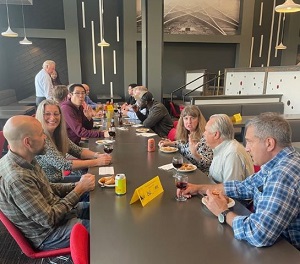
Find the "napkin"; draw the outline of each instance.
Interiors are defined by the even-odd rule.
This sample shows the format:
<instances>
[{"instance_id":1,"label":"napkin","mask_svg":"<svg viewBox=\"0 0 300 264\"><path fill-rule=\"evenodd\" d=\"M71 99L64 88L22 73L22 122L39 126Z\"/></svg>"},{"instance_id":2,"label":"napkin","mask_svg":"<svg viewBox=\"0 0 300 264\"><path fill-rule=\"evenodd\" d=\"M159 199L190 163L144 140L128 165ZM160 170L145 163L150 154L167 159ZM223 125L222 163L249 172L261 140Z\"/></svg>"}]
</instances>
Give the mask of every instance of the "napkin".
<instances>
[{"instance_id":1,"label":"napkin","mask_svg":"<svg viewBox=\"0 0 300 264\"><path fill-rule=\"evenodd\" d=\"M140 124L134 124L136 125L132 125L132 127L142 127L144 125Z\"/></svg>"},{"instance_id":2,"label":"napkin","mask_svg":"<svg viewBox=\"0 0 300 264\"><path fill-rule=\"evenodd\" d=\"M114 173L114 167L100 167L99 170L99 175L113 175Z\"/></svg>"},{"instance_id":3,"label":"napkin","mask_svg":"<svg viewBox=\"0 0 300 264\"><path fill-rule=\"evenodd\" d=\"M138 133L136 134L144 137L152 137L158 135L155 133Z\"/></svg>"},{"instance_id":4,"label":"napkin","mask_svg":"<svg viewBox=\"0 0 300 264\"><path fill-rule=\"evenodd\" d=\"M166 170L170 170L175 168L173 166L171 162L170 164L168 164L158 167L159 169Z\"/></svg>"},{"instance_id":5,"label":"napkin","mask_svg":"<svg viewBox=\"0 0 300 264\"><path fill-rule=\"evenodd\" d=\"M117 127L117 129L121 130L126 131L129 129L125 127Z\"/></svg>"}]
</instances>

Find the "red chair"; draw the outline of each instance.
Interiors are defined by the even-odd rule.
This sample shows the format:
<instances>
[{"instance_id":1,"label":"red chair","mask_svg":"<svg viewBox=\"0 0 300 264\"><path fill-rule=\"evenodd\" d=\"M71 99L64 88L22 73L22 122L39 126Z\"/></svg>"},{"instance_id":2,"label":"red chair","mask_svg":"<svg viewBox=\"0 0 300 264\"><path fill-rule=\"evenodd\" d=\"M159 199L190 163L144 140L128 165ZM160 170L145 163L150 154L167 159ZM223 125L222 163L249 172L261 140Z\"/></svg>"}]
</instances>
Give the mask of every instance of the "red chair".
<instances>
[{"instance_id":1,"label":"red chair","mask_svg":"<svg viewBox=\"0 0 300 264\"><path fill-rule=\"evenodd\" d=\"M3 131L0 131L0 159L2 157L3 151L5 140L5 138L3 134Z\"/></svg>"},{"instance_id":2,"label":"red chair","mask_svg":"<svg viewBox=\"0 0 300 264\"><path fill-rule=\"evenodd\" d=\"M89 233L85 227L80 223L76 223L72 229L70 239L71 256L74 264L89 264L89 247L90 249L89 240Z\"/></svg>"},{"instance_id":3,"label":"red chair","mask_svg":"<svg viewBox=\"0 0 300 264\"><path fill-rule=\"evenodd\" d=\"M180 116L180 111L179 114L176 110L175 106L173 102L168 103L170 104L170 111L172 116L176 118L179 118Z\"/></svg>"},{"instance_id":4,"label":"red chair","mask_svg":"<svg viewBox=\"0 0 300 264\"><path fill-rule=\"evenodd\" d=\"M71 252L69 247L65 248L50 250L39 251L33 248L29 242L24 236L18 228L5 216L1 210L0 211L0 219L10 234L14 239L20 248L23 253L28 257L34 259L50 258L59 257L63 256L70 255ZM63 257L59 259L67 261L69 259L67 258Z\"/></svg>"},{"instance_id":5,"label":"red chair","mask_svg":"<svg viewBox=\"0 0 300 264\"><path fill-rule=\"evenodd\" d=\"M175 139L176 135L176 128L178 123L177 119L176 121L173 121L173 126L174 126L169 132L167 138L171 140L171 141L175 141L176 137Z\"/></svg>"}]
</instances>

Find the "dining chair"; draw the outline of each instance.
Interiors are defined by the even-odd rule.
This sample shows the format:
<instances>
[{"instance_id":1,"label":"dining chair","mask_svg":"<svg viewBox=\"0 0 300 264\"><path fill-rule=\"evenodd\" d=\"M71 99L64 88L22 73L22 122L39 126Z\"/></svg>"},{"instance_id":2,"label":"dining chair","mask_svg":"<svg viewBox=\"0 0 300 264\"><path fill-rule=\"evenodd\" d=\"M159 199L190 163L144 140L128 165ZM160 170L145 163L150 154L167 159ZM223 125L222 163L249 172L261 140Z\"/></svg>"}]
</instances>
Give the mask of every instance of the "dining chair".
<instances>
[{"instance_id":1,"label":"dining chair","mask_svg":"<svg viewBox=\"0 0 300 264\"><path fill-rule=\"evenodd\" d=\"M56 259L61 263L63 260L66 264L70 261L68 256L71 254L70 247L63 248L50 250L46 250L40 251L33 248L30 243L27 239L22 233L4 214L0 209L0 219L2 223L3 223L7 230L16 242L20 248L23 253L28 257L32 259L42 259L42 263L46 258L49 263L55 263Z\"/></svg>"},{"instance_id":2,"label":"dining chair","mask_svg":"<svg viewBox=\"0 0 300 264\"><path fill-rule=\"evenodd\" d=\"M170 108L170 112L173 117L178 118L180 117L180 112L177 111L174 103L173 102L169 102Z\"/></svg>"},{"instance_id":3,"label":"dining chair","mask_svg":"<svg viewBox=\"0 0 300 264\"><path fill-rule=\"evenodd\" d=\"M73 226L71 233L70 240L71 256L74 264L89 264L89 252L90 244L89 246L90 241L89 237L89 233L85 227L80 223L78 223Z\"/></svg>"},{"instance_id":4,"label":"dining chair","mask_svg":"<svg viewBox=\"0 0 300 264\"><path fill-rule=\"evenodd\" d=\"M5 140L5 138L3 134L3 131L0 131L0 159L2 157L3 153L4 146Z\"/></svg>"}]
</instances>

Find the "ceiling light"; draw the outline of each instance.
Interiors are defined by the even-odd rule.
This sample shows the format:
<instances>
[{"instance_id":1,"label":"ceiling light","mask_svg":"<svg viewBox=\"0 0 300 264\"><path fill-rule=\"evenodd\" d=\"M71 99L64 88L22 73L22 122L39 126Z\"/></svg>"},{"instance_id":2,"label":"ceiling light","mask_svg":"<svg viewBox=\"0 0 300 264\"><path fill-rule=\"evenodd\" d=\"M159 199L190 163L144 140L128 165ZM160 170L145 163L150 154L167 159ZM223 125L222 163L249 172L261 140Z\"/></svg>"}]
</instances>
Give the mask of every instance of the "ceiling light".
<instances>
[{"instance_id":1,"label":"ceiling light","mask_svg":"<svg viewBox=\"0 0 300 264\"><path fill-rule=\"evenodd\" d=\"M103 38L99 44L98 42L98 46L103 47L109 47L110 45L111 44L107 43Z\"/></svg>"},{"instance_id":2,"label":"ceiling light","mask_svg":"<svg viewBox=\"0 0 300 264\"><path fill-rule=\"evenodd\" d=\"M23 0L22 3L22 15L23 21L24 35L24 39L21 41L18 42L23 45L29 45L33 43L27 39L25 27L25 21L24 12L23 7L24 9Z\"/></svg>"},{"instance_id":3,"label":"ceiling light","mask_svg":"<svg viewBox=\"0 0 300 264\"><path fill-rule=\"evenodd\" d=\"M283 13L291 13L300 11L300 5L293 2L293 0L286 0L284 4L276 6L275 9L276 12Z\"/></svg>"},{"instance_id":4,"label":"ceiling light","mask_svg":"<svg viewBox=\"0 0 300 264\"><path fill-rule=\"evenodd\" d=\"M18 35L19 34L11 30L10 25L9 15L8 10L8 5L7 0L6 1L6 5L7 15L8 25L8 29L4 32L1 33L2 36L9 37L17 37Z\"/></svg>"}]
</instances>

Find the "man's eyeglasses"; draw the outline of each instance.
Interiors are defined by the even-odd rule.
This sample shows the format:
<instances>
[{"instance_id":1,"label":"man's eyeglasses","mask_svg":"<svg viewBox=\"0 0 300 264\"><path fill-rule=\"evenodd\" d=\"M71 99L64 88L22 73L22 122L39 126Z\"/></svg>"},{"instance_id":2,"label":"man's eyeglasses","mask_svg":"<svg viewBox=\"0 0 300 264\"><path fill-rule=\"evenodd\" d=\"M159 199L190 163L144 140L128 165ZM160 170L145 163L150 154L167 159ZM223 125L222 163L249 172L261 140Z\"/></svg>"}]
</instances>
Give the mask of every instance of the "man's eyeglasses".
<instances>
[{"instance_id":1,"label":"man's eyeglasses","mask_svg":"<svg viewBox=\"0 0 300 264\"><path fill-rule=\"evenodd\" d=\"M47 112L43 114L45 117L51 117L53 115L55 117L57 117L61 115L60 113L53 113Z\"/></svg>"},{"instance_id":2,"label":"man's eyeglasses","mask_svg":"<svg viewBox=\"0 0 300 264\"><path fill-rule=\"evenodd\" d=\"M78 96L82 95L86 95L86 92L74 92L71 94Z\"/></svg>"}]
</instances>

